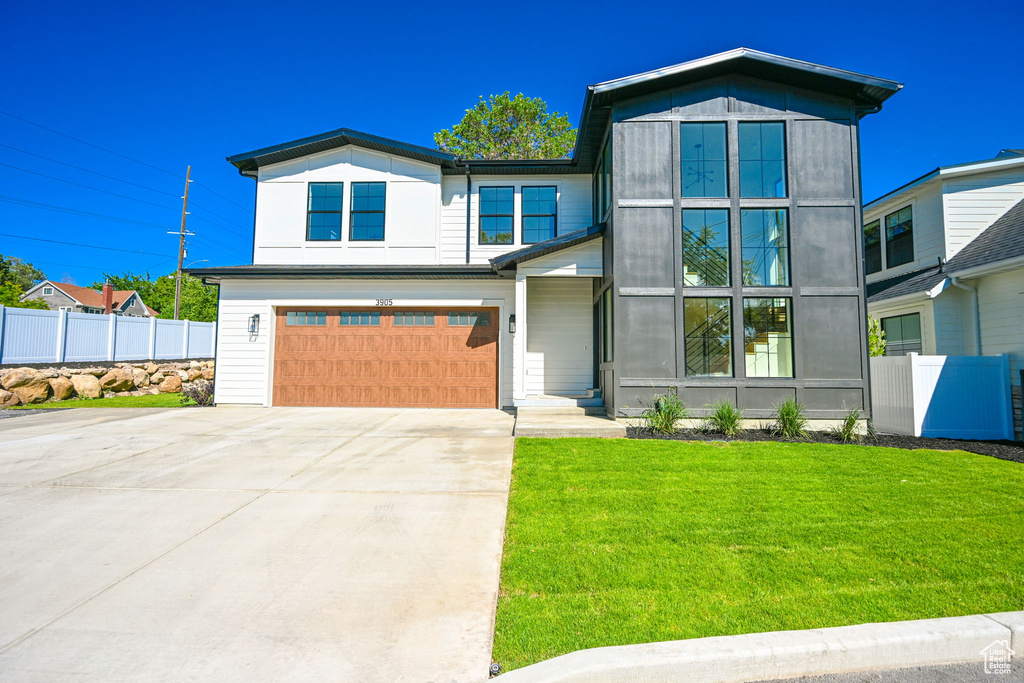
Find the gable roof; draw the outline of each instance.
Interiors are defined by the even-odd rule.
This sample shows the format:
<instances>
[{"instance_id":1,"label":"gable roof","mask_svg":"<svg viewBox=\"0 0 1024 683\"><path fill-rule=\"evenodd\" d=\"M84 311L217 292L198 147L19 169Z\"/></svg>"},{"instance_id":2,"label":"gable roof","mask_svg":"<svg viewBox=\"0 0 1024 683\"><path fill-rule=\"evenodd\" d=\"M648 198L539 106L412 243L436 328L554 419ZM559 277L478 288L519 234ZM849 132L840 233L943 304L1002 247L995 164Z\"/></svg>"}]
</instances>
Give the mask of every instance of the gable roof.
<instances>
[{"instance_id":1,"label":"gable roof","mask_svg":"<svg viewBox=\"0 0 1024 683\"><path fill-rule=\"evenodd\" d=\"M865 211L870 211L878 205L896 197L911 188L941 177L953 177L1000 170L1024 165L1024 150L1007 150L1003 149L993 158L961 163L938 167L909 182L894 189L867 203L863 207Z\"/></svg>"},{"instance_id":2,"label":"gable roof","mask_svg":"<svg viewBox=\"0 0 1024 683\"><path fill-rule=\"evenodd\" d=\"M464 160L445 152L344 128L228 157L227 161L236 166L241 174L253 176L259 167L294 159L348 145L353 145L440 166L443 174L477 173L482 174L589 173L594 166L610 115L610 106L616 102L729 74L740 74L843 97L853 101L861 116L878 111L883 102L901 89L903 85L894 81L741 47L698 59L588 86L585 95L576 143L570 159L520 160Z\"/></svg>"},{"instance_id":3,"label":"gable roof","mask_svg":"<svg viewBox=\"0 0 1024 683\"><path fill-rule=\"evenodd\" d=\"M868 302L873 303L911 294L927 292L941 284L949 277L956 277L961 273L1007 261L1024 259L1024 200L1021 200L974 239L942 266L936 266L869 284L867 288Z\"/></svg>"},{"instance_id":4,"label":"gable roof","mask_svg":"<svg viewBox=\"0 0 1024 683\"><path fill-rule=\"evenodd\" d=\"M74 300L79 304L87 307L103 309L104 307L101 291L94 289L66 283L58 283L48 280L43 280L27 292L23 297L29 293L43 286L50 286L62 292ZM121 310L132 294L137 294L137 290L113 290L113 310ZM139 300L152 317L160 314L144 303L139 295Z\"/></svg>"}]
</instances>

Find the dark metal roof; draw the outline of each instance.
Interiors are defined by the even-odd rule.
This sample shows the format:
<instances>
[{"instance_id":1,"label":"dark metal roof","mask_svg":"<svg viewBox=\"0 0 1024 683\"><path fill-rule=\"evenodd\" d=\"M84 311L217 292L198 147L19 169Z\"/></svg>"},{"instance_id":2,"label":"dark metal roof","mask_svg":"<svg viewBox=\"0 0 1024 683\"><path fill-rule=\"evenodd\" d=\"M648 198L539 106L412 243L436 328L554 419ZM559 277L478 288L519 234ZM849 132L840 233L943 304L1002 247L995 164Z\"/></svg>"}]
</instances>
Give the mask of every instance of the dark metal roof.
<instances>
[{"instance_id":1,"label":"dark metal roof","mask_svg":"<svg viewBox=\"0 0 1024 683\"><path fill-rule=\"evenodd\" d=\"M227 161L235 166L243 173L254 171L259 167L305 156L348 145L353 145L385 153L404 157L431 164L454 168L456 160L454 155L434 149L428 148L345 128L341 128L333 131L272 146L228 157Z\"/></svg>"},{"instance_id":2,"label":"dark metal roof","mask_svg":"<svg viewBox=\"0 0 1024 683\"><path fill-rule=\"evenodd\" d=\"M597 238L603 233L605 225L601 224L572 232L519 249L490 259L491 266L497 271L512 269L520 263L568 248Z\"/></svg>"},{"instance_id":3,"label":"dark metal roof","mask_svg":"<svg viewBox=\"0 0 1024 683\"><path fill-rule=\"evenodd\" d=\"M938 266L867 285L868 301L872 303L910 294L928 291L940 283L947 277L951 277L968 270L1012 259L1024 257L1024 199L994 222L953 257L947 261L941 270Z\"/></svg>"},{"instance_id":4,"label":"dark metal roof","mask_svg":"<svg viewBox=\"0 0 1024 683\"><path fill-rule=\"evenodd\" d=\"M459 159L457 167L442 167L442 173L446 175L459 175L464 174L468 171L474 175L509 175L588 174L592 172L590 168L581 166L569 159L540 160L536 159L524 160L465 160Z\"/></svg>"},{"instance_id":5,"label":"dark metal roof","mask_svg":"<svg viewBox=\"0 0 1024 683\"><path fill-rule=\"evenodd\" d=\"M183 271L192 276L215 282L223 278L291 279L298 278L322 279L328 278L397 279L490 279L498 277L490 265L463 264L438 265L244 265L187 269Z\"/></svg>"}]
</instances>

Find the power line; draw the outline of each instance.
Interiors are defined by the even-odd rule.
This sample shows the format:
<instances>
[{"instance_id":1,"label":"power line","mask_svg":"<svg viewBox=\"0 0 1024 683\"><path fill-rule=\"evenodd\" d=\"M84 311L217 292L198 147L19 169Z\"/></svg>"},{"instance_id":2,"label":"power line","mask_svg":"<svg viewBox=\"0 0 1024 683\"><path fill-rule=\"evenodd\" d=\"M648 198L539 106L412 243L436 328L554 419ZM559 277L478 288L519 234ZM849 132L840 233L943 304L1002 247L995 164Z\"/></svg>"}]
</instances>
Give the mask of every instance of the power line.
<instances>
[{"instance_id":1,"label":"power line","mask_svg":"<svg viewBox=\"0 0 1024 683\"><path fill-rule=\"evenodd\" d=\"M82 211L50 204L36 202L0 195L0 201L3 201L26 206L60 212L127 223L135 224L162 229L166 229L168 226L139 221Z\"/></svg>"},{"instance_id":2,"label":"power line","mask_svg":"<svg viewBox=\"0 0 1024 683\"><path fill-rule=\"evenodd\" d=\"M100 146L80 139L62 132L23 118L0 109L0 113L7 116L47 131L86 145L152 169L172 176L178 178L179 174L167 170Z\"/></svg>"},{"instance_id":3,"label":"power line","mask_svg":"<svg viewBox=\"0 0 1024 683\"><path fill-rule=\"evenodd\" d=\"M79 264L70 264L40 261L33 261L32 264L40 264L52 266L57 266L80 269L85 269L98 271L104 273L109 272L113 269L107 268L99 268L92 266L83 266ZM147 267L141 270L147 271L152 270L174 259L173 258L158 263L154 265Z\"/></svg>"},{"instance_id":4,"label":"power line","mask_svg":"<svg viewBox=\"0 0 1024 683\"><path fill-rule=\"evenodd\" d=\"M237 223L228 218L216 213L197 204L194 201L190 203L194 208L198 208L224 221L242 229L247 229L246 226Z\"/></svg>"},{"instance_id":5,"label":"power line","mask_svg":"<svg viewBox=\"0 0 1024 683\"><path fill-rule=\"evenodd\" d=\"M166 254L140 251L136 251L76 243L17 235L0 233L0 237L4 237L18 239L35 241L84 248L88 248L132 254L158 256L166 256Z\"/></svg>"},{"instance_id":6,"label":"power line","mask_svg":"<svg viewBox=\"0 0 1024 683\"><path fill-rule=\"evenodd\" d=\"M218 193L211 188L197 181L196 184L204 188L216 196L227 202L232 204L237 207L251 214L252 214L252 209L245 207Z\"/></svg>"},{"instance_id":7,"label":"power line","mask_svg":"<svg viewBox=\"0 0 1024 683\"><path fill-rule=\"evenodd\" d=\"M249 259L249 255L242 252L229 245L225 244L204 236L192 235L193 240L197 240L201 242L208 242L214 245L220 246L222 250L226 250Z\"/></svg>"},{"instance_id":8,"label":"power line","mask_svg":"<svg viewBox=\"0 0 1024 683\"><path fill-rule=\"evenodd\" d=\"M156 207L170 210L174 210L174 207L170 207L145 200L143 200L102 189L34 171L9 164L0 162L0 166L2 166L49 179L83 188L88 189L124 199L134 201Z\"/></svg>"}]
</instances>

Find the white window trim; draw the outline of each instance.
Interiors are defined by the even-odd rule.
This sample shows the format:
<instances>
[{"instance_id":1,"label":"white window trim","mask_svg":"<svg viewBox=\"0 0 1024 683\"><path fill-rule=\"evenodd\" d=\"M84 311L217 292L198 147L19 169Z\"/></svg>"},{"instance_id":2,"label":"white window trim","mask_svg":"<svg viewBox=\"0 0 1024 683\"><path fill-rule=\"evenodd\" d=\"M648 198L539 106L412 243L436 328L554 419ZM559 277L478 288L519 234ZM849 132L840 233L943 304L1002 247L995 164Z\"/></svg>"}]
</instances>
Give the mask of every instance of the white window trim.
<instances>
[{"instance_id":1,"label":"white window trim","mask_svg":"<svg viewBox=\"0 0 1024 683\"><path fill-rule=\"evenodd\" d=\"M42 292L43 296L50 296L54 294L54 288L51 286L46 286L42 288Z\"/></svg>"},{"instance_id":2,"label":"white window trim","mask_svg":"<svg viewBox=\"0 0 1024 683\"><path fill-rule=\"evenodd\" d=\"M562 179L553 179L549 181L540 178L536 178L527 181L519 180L486 180L474 182L471 198L472 202L472 209L471 214L474 225L471 236L471 248L501 254L537 243L522 243L522 187L549 187L554 186L556 190L556 229L561 235L562 217ZM479 243L480 215L480 204L479 191L481 187L506 187L513 186L514 192L513 239L512 244L491 244L483 245Z\"/></svg>"},{"instance_id":3,"label":"white window trim","mask_svg":"<svg viewBox=\"0 0 1024 683\"><path fill-rule=\"evenodd\" d=\"M912 211L912 218L914 222L913 259L909 262L891 268L898 269L913 269L917 267L918 256L917 251L918 244L917 221L918 214L917 207L917 195L908 199L890 204L890 208L885 208L875 213L873 210L871 218L863 217L863 223L861 229L861 237L862 243L864 238L864 228L875 221L879 221L881 242L881 257L882 269L873 273L865 273L865 277L879 276L890 269L887 256L887 244L885 218L889 215L896 213L905 208L910 207Z\"/></svg>"}]
</instances>

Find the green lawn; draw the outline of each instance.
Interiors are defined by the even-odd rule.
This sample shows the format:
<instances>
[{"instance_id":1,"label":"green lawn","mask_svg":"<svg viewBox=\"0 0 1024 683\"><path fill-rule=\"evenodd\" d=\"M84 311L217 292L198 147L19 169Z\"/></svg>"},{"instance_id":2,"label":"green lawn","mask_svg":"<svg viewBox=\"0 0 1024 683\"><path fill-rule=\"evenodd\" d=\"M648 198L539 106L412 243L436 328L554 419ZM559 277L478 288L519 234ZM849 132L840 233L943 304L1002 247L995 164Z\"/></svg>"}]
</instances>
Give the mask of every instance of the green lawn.
<instances>
[{"instance_id":1,"label":"green lawn","mask_svg":"<svg viewBox=\"0 0 1024 683\"><path fill-rule=\"evenodd\" d=\"M181 394L165 394L134 396L117 396L108 398L88 399L75 399L64 401L56 401L38 404L26 405L13 407L8 409L19 410L78 408L140 407L181 407ZM194 404L190 400L188 405Z\"/></svg>"},{"instance_id":2,"label":"green lawn","mask_svg":"<svg viewBox=\"0 0 1024 683\"><path fill-rule=\"evenodd\" d=\"M583 648L787 629L799 629L1024 609L1024 465L969 453L815 444L755 443L705 443L615 439L517 439L495 635L494 659L507 670Z\"/></svg>"}]
</instances>

